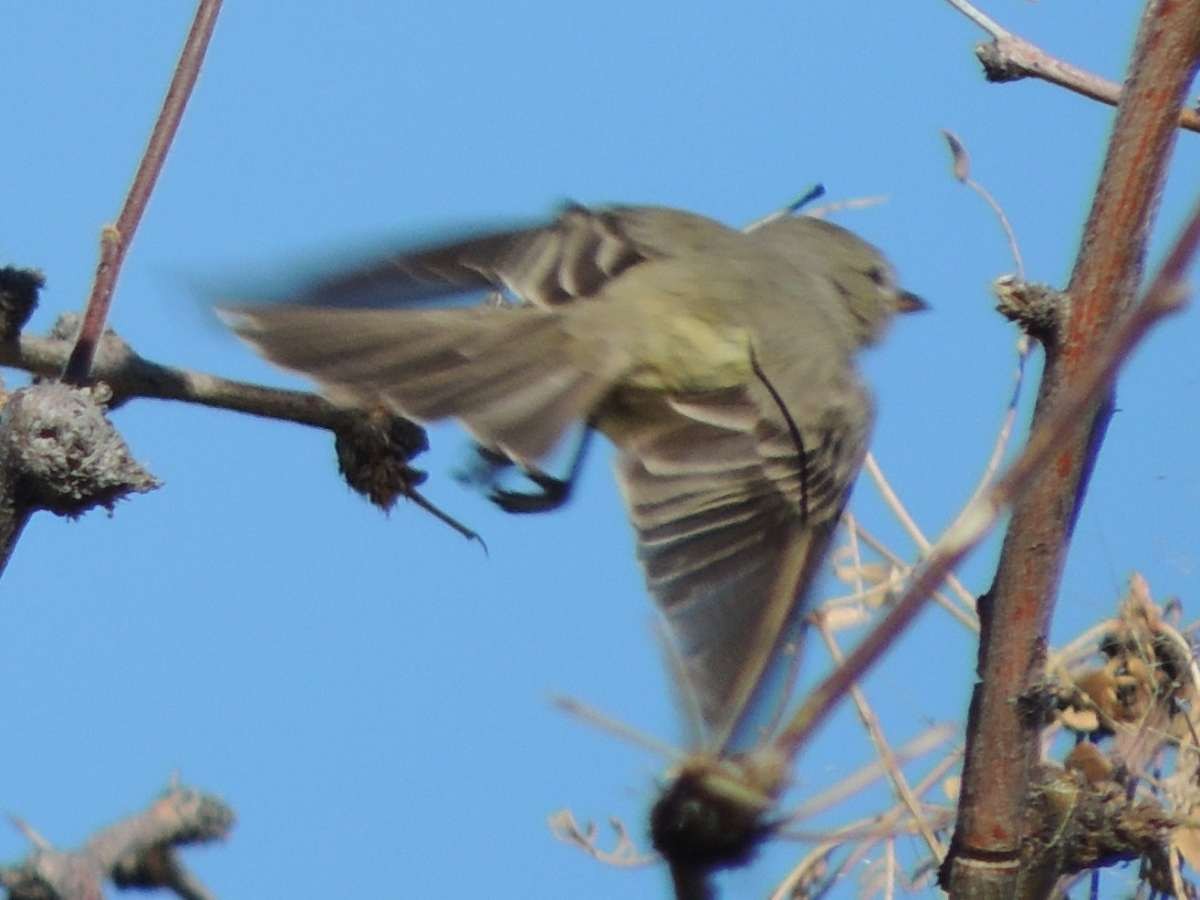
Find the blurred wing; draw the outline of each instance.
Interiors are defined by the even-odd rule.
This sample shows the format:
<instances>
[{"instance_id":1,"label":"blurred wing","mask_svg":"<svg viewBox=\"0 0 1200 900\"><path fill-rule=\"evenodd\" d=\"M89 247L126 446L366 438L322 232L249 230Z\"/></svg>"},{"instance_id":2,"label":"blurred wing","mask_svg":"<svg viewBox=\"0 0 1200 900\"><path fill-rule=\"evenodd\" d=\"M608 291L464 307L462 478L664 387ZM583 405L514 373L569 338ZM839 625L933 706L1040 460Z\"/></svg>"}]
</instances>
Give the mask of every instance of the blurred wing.
<instances>
[{"instance_id":1,"label":"blurred wing","mask_svg":"<svg viewBox=\"0 0 1200 900\"><path fill-rule=\"evenodd\" d=\"M558 313L534 308L490 308L414 311L309 308L301 305L228 309L223 314L229 324L271 361L314 378L335 402L367 406L380 403L416 420L430 421L452 416L461 420L480 442L502 451L522 465L533 466L550 454L571 424L587 417L611 386L612 374L594 368L585 370L574 363Z\"/></svg>"},{"instance_id":2,"label":"blurred wing","mask_svg":"<svg viewBox=\"0 0 1200 900\"><path fill-rule=\"evenodd\" d=\"M226 309L224 318L269 360L315 378L333 399L363 405L380 402L411 418L427 421L452 416L461 420L480 442L530 467L547 457L574 421L587 420L625 366L623 355L589 353L584 364L572 358L572 342L593 338L567 333L555 307L575 299L596 296L612 280L643 261L695 253L741 237L739 233L703 216L661 208L621 207L594 211L573 205L546 227L494 233L393 257L317 283L287 304ZM406 310L362 308L400 305L487 288L506 289L528 305L512 308Z\"/></svg>"},{"instance_id":3,"label":"blurred wing","mask_svg":"<svg viewBox=\"0 0 1200 900\"><path fill-rule=\"evenodd\" d=\"M738 234L715 221L682 211L645 207L618 207L594 210L572 205L546 227L496 232L385 258L357 270L320 281L294 300L309 306L394 306L491 288L507 290L518 299L539 306L548 307L598 294L607 282L641 261L692 252L711 245L714 235L724 238Z\"/></svg>"},{"instance_id":4,"label":"blurred wing","mask_svg":"<svg viewBox=\"0 0 1200 900\"><path fill-rule=\"evenodd\" d=\"M640 556L649 586L669 625L687 697L703 723L712 749L722 749L740 733L778 653L794 636L810 588L817 575L866 446L870 410L864 395L856 392L845 405L833 405L812 421L797 422L779 409L777 397L758 385L669 403L676 415L623 443L619 472L623 493L638 536Z\"/></svg>"}]
</instances>

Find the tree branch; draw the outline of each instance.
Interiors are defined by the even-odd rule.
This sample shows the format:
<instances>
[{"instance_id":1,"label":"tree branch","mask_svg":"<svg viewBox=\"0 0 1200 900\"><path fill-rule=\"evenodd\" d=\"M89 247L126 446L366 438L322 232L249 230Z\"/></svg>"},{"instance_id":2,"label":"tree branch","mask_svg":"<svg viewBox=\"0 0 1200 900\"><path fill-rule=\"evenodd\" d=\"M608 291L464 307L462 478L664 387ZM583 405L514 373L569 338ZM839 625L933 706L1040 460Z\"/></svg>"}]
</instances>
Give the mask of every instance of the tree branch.
<instances>
[{"instance_id":1,"label":"tree branch","mask_svg":"<svg viewBox=\"0 0 1200 900\"><path fill-rule=\"evenodd\" d=\"M1200 208L1195 213L1142 304L1110 340L1109 333L1128 308L1141 274L1147 234L1165 175L1184 98L1200 60L1200 0L1151 0L1144 13L1102 174L1070 284L1062 329L1045 343L1046 361L1027 456L1037 451L1047 464L1029 473L1029 486L1014 508L995 581L981 603L980 679L971 704L962 800L954 843L944 871L952 896L1014 896L1023 862L1021 853L1029 793L1037 760L1040 722L1023 715L1017 700L1043 676L1046 634L1073 526L1113 406L1107 379L1100 379L1090 397L1085 396L1100 346L1111 347L1104 359L1120 360L1156 320L1179 304L1183 264L1195 254L1200 235ZM1036 879L1026 878L1020 883L1037 895ZM1051 422L1063 425L1057 437L1049 438Z\"/></svg>"},{"instance_id":2,"label":"tree branch","mask_svg":"<svg viewBox=\"0 0 1200 900\"><path fill-rule=\"evenodd\" d=\"M1119 104L1122 94L1122 86L1056 58L1027 40L1005 29L966 0L946 0L956 9L993 37L991 42L977 45L975 53L984 68L987 80L998 83L1022 79L1028 77L1038 78L1089 98L1114 106ZM1181 107L1178 113L1178 127L1200 133L1200 111Z\"/></svg>"},{"instance_id":3,"label":"tree branch","mask_svg":"<svg viewBox=\"0 0 1200 900\"><path fill-rule=\"evenodd\" d=\"M234 811L218 798L174 784L142 812L103 828L78 850L60 852L28 825L16 819L13 824L28 837L34 848L24 861L0 868L0 884L9 891L9 900L99 900L103 895L103 884L108 879L121 888L167 888L186 900L213 900L213 895L181 864L176 849L184 845L224 839L234 825Z\"/></svg>"},{"instance_id":4,"label":"tree branch","mask_svg":"<svg viewBox=\"0 0 1200 900\"><path fill-rule=\"evenodd\" d=\"M102 382L112 390L112 407L134 398L174 400L326 429L334 434L340 471L351 487L381 509L389 510L398 498L404 496L470 540L482 541L477 533L429 501L417 489L426 475L407 463L428 447L424 430L418 425L385 409L364 410L339 407L312 393L266 387L156 363L141 357L112 331L106 331L96 346L91 369L91 380ZM47 338L22 335L16 340L0 341L0 364L51 378L61 370L71 352L76 316L63 316Z\"/></svg>"}]
</instances>

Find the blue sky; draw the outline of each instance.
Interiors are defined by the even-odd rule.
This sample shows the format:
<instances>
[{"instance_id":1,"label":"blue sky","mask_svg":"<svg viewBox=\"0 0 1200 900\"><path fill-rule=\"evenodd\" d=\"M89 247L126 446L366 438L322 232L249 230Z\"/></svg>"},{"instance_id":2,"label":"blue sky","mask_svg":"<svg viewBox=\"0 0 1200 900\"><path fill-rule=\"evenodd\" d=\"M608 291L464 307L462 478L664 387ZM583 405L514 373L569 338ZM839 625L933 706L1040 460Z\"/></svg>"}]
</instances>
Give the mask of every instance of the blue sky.
<instances>
[{"instance_id":1,"label":"blue sky","mask_svg":"<svg viewBox=\"0 0 1200 900\"><path fill-rule=\"evenodd\" d=\"M666 741L683 739L651 628L652 618L605 453L592 457L574 504L553 516L508 518L449 477L469 446L453 425L432 429L427 494L485 535L490 556L405 503L384 517L340 482L326 433L181 405L140 400L113 415L137 455L166 485L159 491L75 522L35 518L0 584L1 679L8 737L0 754L0 804L64 846L149 800L173 772L230 800L240 818L229 844L187 854L219 896L664 897L664 871L609 869L549 837L546 815L567 806L581 819L622 818L637 839L664 760L555 712L547 698L568 693ZM405 240L454 224L538 217L562 201L667 203L745 224L820 180L834 199L887 193L888 203L838 219L881 246L935 311L901 325L863 364L881 406L873 450L928 533L946 526L978 478L1011 387L1014 332L992 309L987 283L1013 267L999 229L980 201L951 179L939 128L956 130L1017 228L1031 278L1062 285L1074 257L1113 111L1043 84L985 85L971 51L981 34L946 5L886 2L613 3L387 3L227 4L185 122L122 273L111 322L139 353L159 361L277 385L303 384L268 367L211 322L193 286L253 268L286 274L338 249ZM9 127L3 153L0 258L45 270L47 285L33 331L83 303L94 267L98 229L116 215L190 20L190 4L8 4L0 75ZM1156 332L1130 366L1065 575L1054 635L1064 639L1108 612L1132 569L1196 611L1198 317L1193 309ZM932 610L865 685L890 739L899 744L934 722L962 723L973 674L974 641L943 614ZM991 15L1070 61L1119 79L1136 26L1136 4L992 2ZM843 710L798 767L796 800L873 758L855 716ZM1155 260L1182 220L1200 176L1200 139L1182 134L1151 251ZM763 896L806 848L782 843L727 881L729 897ZM851 506L860 519L910 559L914 552L864 477ZM996 550L985 546L960 573L974 591L986 588ZM884 790L823 823L846 821L890 802ZM0 828L0 860L26 852L18 833ZM818 677L828 660L814 647L804 677ZM1116 871L1104 883L1114 891L1133 876Z\"/></svg>"}]
</instances>

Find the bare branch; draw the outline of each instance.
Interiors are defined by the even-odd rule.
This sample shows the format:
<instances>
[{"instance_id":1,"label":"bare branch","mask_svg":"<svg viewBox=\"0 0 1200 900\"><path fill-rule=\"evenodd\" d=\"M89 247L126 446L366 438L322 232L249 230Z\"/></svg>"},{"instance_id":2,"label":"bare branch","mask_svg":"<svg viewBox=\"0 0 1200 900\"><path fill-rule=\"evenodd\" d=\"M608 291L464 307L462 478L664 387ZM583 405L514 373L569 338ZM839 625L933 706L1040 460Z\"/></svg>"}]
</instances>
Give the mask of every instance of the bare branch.
<instances>
[{"instance_id":1,"label":"bare branch","mask_svg":"<svg viewBox=\"0 0 1200 900\"><path fill-rule=\"evenodd\" d=\"M953 599L938 590L931 595L933 600L959 622L973 632L979 633L979 622L974 610L966 606L967 599L972 595L959 593L960 603L956 603ZM856 529L860 539L891 564L906 573L911 571L912 567L883 543L880 539L859 524ZM948 584L954 585L958 581L952 582L948 580ZM965 593L965 586L959 585Z\"/></svg>"},{"instance_id":2,"label":"bare branch","mask_svg":"<svg viewBox=\"0 0 1200 900\"><path fill-rule=\"evenodd\" d=\"M1029 77L1038 78L1084 96L1116 107L1121 100L1122 90L1120 85L1056 58L1027 40L1005 29L966 0L947 0L948 3L992 36L994 41L976 46L976 54L984 68L987 79L994 82L1005 82ZM1200 112L1180 106L1178 114L1178 127L1200 133Z\"/></svg>"},{"instance_id":3,"label":"bare branch","mask_svg":"<svg viewBox=\"0 0 1200 900\"><path fill-rule=\"evenodd\" d=\"M1146 6L1098 188L1068 291L1070 301L1060 332L1045 342L1046 362L1028 448L988 495L1003 504L1022 494L1014 509L996 578L980 609L983 622L978 681L969 716L967 757L956 837L944 875L953 894L982 896L1013 891L1018 879L1035 892L1042 887L1023 864L1021 849L1039 752L1039 724L1014 700L1037 688L1043 673L1047 631L1072 530L1112 407L1111 378L1120 364L1151 327L1182 304L1182 270L1200 242L1200 205L1138 307L1127 314L1140 280L1146 240L1176 135L1179 113L1200 59L1200 0L1169 2L1151 0ZM965 536L998 510L979 507L980 522L962 518L953 530Z\"/></svg>"},{"instance_id":4,"label":"bare branch","mask_svg":"<svg viewBox=\"0 0 1200 900\"><path fill-rule=\"evenodd\" d=\"M927 554L931 548L931 544L920 527L908 512L905 506L890 484L872 453L868 453L865 458L864 467L874 482L884 502L896 517L898 521L923 554ZM960 600L967 615L975 622L975 597L962 583L954 572L948 572L946 579L946 583Z\"/></svg>"},{"instance_id":5,"label":"bare branch","mask_svg":"<svg viewBox=\"0 0 1200 900\"><path fill-rule=\"evenodd\" d=\"M815 848L772 892L770 900L782 900L803 895L796 891L797 887L808 879L813 867L825 859L832 850L852 839L874 842L905 830L903 822L908 810L904 803L898 801L883 814L864 821L852 823L827 835L824 843ZM960 760L961 752L955 751L947 756L913 787L913 793L919 798L939 783ZM916 827L914 822L911 831Z\"/></svg>"},{"instance_id":6,"label":"bare branch","mask_svg":"<svg viewBox=\"0 0 1200 900\"><path fill-rule=\"evenodd\" d=\"M182 865L176 849L189 844L210 842L226 838L234 823L234 811L217 797L175 785L167 790L145 810L102 829L77 851L58 850L38 835L33 841L35 849L22 862L0 868L0 884L7 889L12 900L54 899L59 900L100 900L106 879L121 887L167 888L186 900L212 900L213 895ZM25 835L37 835L30 826L18 823Z\"/></svg>"},{"instance_id":7,"label":"bare branch","mask_svg":"<svg viewBox=\"0 0 1200 900\"><path fill-rule=\"evenodd\" d=\"M845 778L807 799L787 814L789 823L799 822L817 815L865 789L886 774L882 761L877 760L863 766ZM933 726L893 751L893 758L898 764L903 765L946 744L955 733L954 729L947 724ZM956 760L962 755L958 750L952 754ZM794 832L789 828L784 834L794 837Z\"/></svg>"},{"instance_id":8,"label":"bare branch","mask_svg":"<svg viewBox=\"0 0 1200 900\"><path fill-rule=\"evenodd\" d=\"M934 859L940 861L946 851L923 819L917 798L900 768L895 755L884 734L880 723L861 688L856 684L849 690L862 723L897 796L909 811L918 825L919 832ZM833 634L818 618L817 628L835 664L841 664L844 658Z\"/></svg>"},{"instance_id":9,"label":"bare branch","mask_svg":"<svg viewBox=\"0 0 1200 900\"><path fill-rule=\"evenodd\" d=\"M946 129L942 129L942 134L948 144L952 157L954 178L974 192L990 207L997 219L1006 237L1016 270L1017 278L1024 280L1024 265L1017 238L1005 211L999 202L985 186L971 177L970 170L970 157L962 140L954 133Z\"/></svg>"},{"instance_id":10,"label":"bare branch","mask_svg":"<svg viewBox=\"0 0 1200 900\"><path fill-rule=\"evenodd\" d=\"M270 388L199 372L162 365L143 358L115 334L108 330L97 345L91 369L91 378L111 388L114 406L133 398L174 400L326 429L337 437L339 464L348 484L376 505L387 510L400 495L409 498L467 538L483 543L477 533L431 503L417 489L425 475L406 463L428 447L424 432L419 425L383 409L370 411L340 407L313 393ZM48 339L22 335L17 341L0 342L0 366L9 366L51 378L61 370L71 352L72 317L64 317Z\"/></svg>"}]
</instances>

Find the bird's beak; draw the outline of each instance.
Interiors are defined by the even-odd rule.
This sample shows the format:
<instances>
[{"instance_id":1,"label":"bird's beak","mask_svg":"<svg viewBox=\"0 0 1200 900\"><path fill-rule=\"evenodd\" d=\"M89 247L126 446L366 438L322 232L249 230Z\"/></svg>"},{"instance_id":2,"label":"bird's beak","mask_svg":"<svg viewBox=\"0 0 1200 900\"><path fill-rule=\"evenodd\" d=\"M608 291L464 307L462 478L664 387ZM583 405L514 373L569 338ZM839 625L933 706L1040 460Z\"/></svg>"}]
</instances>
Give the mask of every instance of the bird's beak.
<instances>
[{"instance_id":1,"label":"bird's beak","mask_svg":"<svg viewBox=\"0 0 1200 900\"><path fill-rule=\"evenodd\" d=\"M930 309L930 305L923 299L917 295L907 291L900 291L897 297L896 306L898 311L904 313L918 312Z\"/></svg>"}]
</instances>

